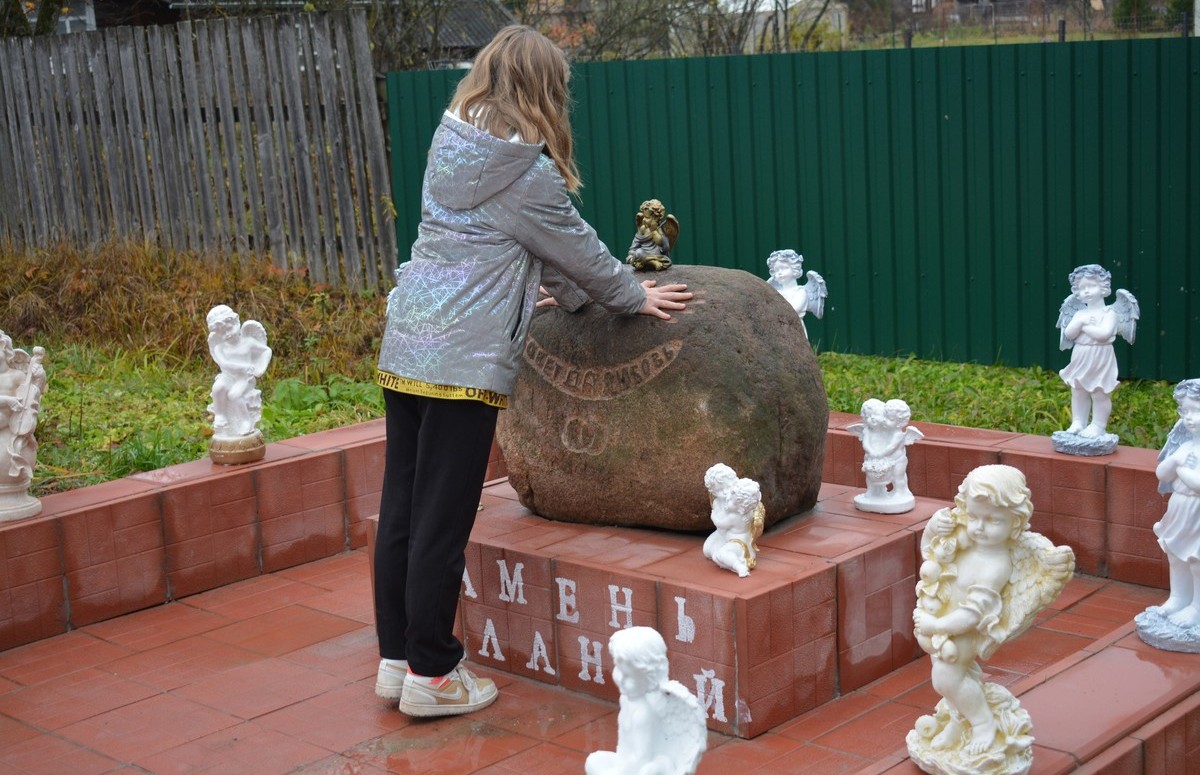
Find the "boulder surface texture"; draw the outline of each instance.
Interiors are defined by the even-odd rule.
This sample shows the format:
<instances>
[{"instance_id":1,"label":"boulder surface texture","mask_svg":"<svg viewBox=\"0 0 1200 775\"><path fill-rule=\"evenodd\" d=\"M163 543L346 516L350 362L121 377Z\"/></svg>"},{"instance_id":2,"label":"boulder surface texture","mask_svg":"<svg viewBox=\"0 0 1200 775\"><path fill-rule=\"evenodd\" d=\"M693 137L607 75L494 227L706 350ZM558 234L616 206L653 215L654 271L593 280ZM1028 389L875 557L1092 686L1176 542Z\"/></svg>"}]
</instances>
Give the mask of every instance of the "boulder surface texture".
<instances>
[{"instance_id":1,"label":"boulder surface texture","mask_svg":"<svg viewBox=\"0 0 1200 775\"><path fill-rule=\"evenodd\" d=\"M685 283L696 296L686 311L665 322L652 317L612 315L593 303L573 314L556 307L540 308L534 316L509 410L501 412L498 436L512 483L523 505L545 518L585 524L654 527L685 531L711 531L709 496L703 481L706 469L720 461L760 483L767 525L813 507L819 490L829 409L819 366L794 309L762 279L741 270L677 265L650 276L660 284Z\"/></svg>"}]
</instances>

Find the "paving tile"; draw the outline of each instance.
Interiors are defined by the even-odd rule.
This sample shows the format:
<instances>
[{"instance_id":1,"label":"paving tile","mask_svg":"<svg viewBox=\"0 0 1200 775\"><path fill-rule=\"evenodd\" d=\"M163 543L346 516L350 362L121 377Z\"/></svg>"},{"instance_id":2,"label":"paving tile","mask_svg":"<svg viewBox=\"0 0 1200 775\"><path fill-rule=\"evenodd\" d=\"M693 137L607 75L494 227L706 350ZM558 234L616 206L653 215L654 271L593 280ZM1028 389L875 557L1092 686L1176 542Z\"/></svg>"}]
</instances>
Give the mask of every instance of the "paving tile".
<instances>
[{"instance_id":1,"label":"paving tile","mask_svg":"<svg viewBox=\"0 0 1200 775\"><path fill-rule=\"evenodd\" d=\"M28 687L0 695L0 713L41 729L54 730L68 725L144 699L156 693L153 688L100 669L86 668Z\"/></svg>"},{"instance_id":2,"label":"paving tile","mask_svg":"<svg viewBox=\"0 0 1200 775\"><path fill-rule=\"evenodd\" d=\"M316 695L258 717L253 722L260 727L270 729L324 748L328 752L342 752L370 739L392 732L409 724L411 719L398 711L396 701L378 698L374 693L374 674L369 680L343 686Z\"/></svg>"},{"instance_id":3,"label":"paving tile","mask_svg":"<svg viewBox=\"0 0 1200 775\"><path fill-rule=\"evenodd\" d=\"M191 700L240 719L249 720L345 685L338 677L309 669L295 663L280 659L268 659L249 663L189 684L174 691L174 695Z\"/></svg>"},{"instance_id":4,"label":"paving tile","mask_svg":"<svg viewBox=\"0 0 1200 775\"><path fill-rule=\"evenodd\" d=\"M1095 654L1021 695L1020 700L1034 720L1038 742L1043 746L1070 754L1080 761L1087 761L1105 749L1109 744L1141 726L1200 688L1200 665L1192 655L1176 654L1130 644L1131 648L1110 648Z\"/></svg>"},{"instance_id":5,"label":"paving tile","mask_svg":"<svg viewBox=\"0 0 1200 775\"><path fill-rule=\"evenodd\" d=\"M265 729L250 721L223 729L206 736L137 760L137 764L158 775L253 775L268 771L281 773L327 757L329 752L315 745L270 729Z\"/></svg>"},{"instance_id":6,"label":"paving tile","mask_svg":"<svg viewBox=\"0 0 1200 775\"><path fill-rule=\"evenodd\" d=\"M209 632L205 637L269 656L278 656L360 628L361 623L299 605L294 605L286 608L276 609L253 618L237 622Z\"/></svg>"},{"instance_id":7,"label":"paving tile","mask_svg":"<svg viewBox=\"0 0 1200 775\"><path fill-rule=\"evenodd\" d=\"M857 773L863 768L871 763L871 759L829 749L816 745L802 745L761 766L746 769L738 768L739 772L745 772L751 775L774 775L784 773L803 773L807 775L840 775L844 773ZM738 759L734 758L726 764L724 771L737 766ZM713 775L720 775L720 770L712 769ZM702 766L698 773L705 772Z\"/></svg>"},{"instance_id":8,"label":"paving tile","mask_svg":"<svg viewBox=\"0 0 1200 775\"><path fill-rule=\"evenodd\" d=\"M171 642L145 651L104 662L103 668L117 675L129 678L162 691L170 691L203 680L231 669L255 662L263 658L262 654L201 636Z\"/></svg>"},{"instance_id":9,"label":"paving tile","mask_svg":"<svg viewBox=\"0 0 1200 775\"><path fill-rule=\"evenodd\" d=\"M904 748L904 737L913 728L918 717L928 712L909 706L897 703L884 703L816 738L813 743L819 746L870 759L878 758Z\"/></svg>"},{"instance_id":10,"label":"paving tile","mask_svg":"<svg viewBox=\"0 0 1200 775\"><path fill-rule=\"evenodd\" d=\"M236 725L241 722L236 718L188 700L168 694L160 694L59 729L59 736L122 762L132 762L206 736L221 729Z\"/></svg>"},{"instance_id":11,"label":"paving tile","mask_svg":"<svg viewBox=\"0 0 1200 775\"><path fill-rule=\"evenodd\" d=\"M738 741L738 745L720 745L705 752L695 775L726 775L731 772L751 773L779 762L785 757L803 746L801 742L776 734L768 733L746 741ZM799 772L802 770L789 770L781 768L775 772Z\"/></svg>"},{"instance_id":12,"label":"paving tile","mask_svg":"<svg viewBox=\"0 0 1200 775\"><path fill-rule=\"evenodd\" d=\"M537 740L473 719L440 719L425 721L416 721L400 729L359 745L344 753L355 761L413 775L466 775L508 758L537 744Z\"/></svg>"},{"instance_id":13,"label":"paving tile","mask_svg":"<svg viewBox=\"0 0 1200 775\"><path fill-rule=\"evenodd\" d=\"M553 740L583 725L612 713L613 704L557 688L545 688L537 684L513 680L501 687L503 702L498 702L476 714L478 719L494 726L540 740ZM491 672L481 671L485 675L492 676Z\"/></svg>"},{"instance_id":14,"label":"paving tile","mask_svg":"<svg viewBox=\"0 0 1200 775\"><path fill-rule=\"evenodd\" d=\"M279 574L271 574L225 585L219 588L182 598L181 603L235 620L246 619L320 595L324 590L312 585L293 581Z\"/></svg>"},{"instance_id":15,"label":"paving tile","mask_svg":"<svg viewBox=\"0 0 1200 775\"><path fill-rule=\"evenodd\" d=\"M119 645L108 643L82 631L76 631L0 652L0 674L13 683L23 686L35 685L44 681L58 679L65 674L97 666L131 653L130 649Z\"/></svg>"},{"instance_id":16,"label":"paving tile","mask_svg":"<svg viewBox=\"0 0 1200 775\"><path fill-rule=\"evenodd\" d=\"M363 626L356 629L312 644L284 654L282 658L308 668L336 676L348 683L375 676L379 660L377 637L373 626Z\"/></svg>"},{"instance_id":17,"label":"paving tile","mask_svg":"<svg viewBox=\"0 0 1200 775\"><path fill-rule=\"evenodd\" d=\"M84 631L106 641L137 651L146 651L168 643L212 630L228 624L231 620L213 613L178 603L169 603L90 625Z\"/></svg>"},{"instance_id":18,"label":"paving tile","mask_svg":"<svg viewBox=\"0 0 1200 775\"><path fill-rule=\"evenodd\" d=\"M1064 657L1079 651L1091 641L1088 637L1037 627L1031 630L1033 637L1022 637L1002 644L991 657L984 663L985 669L1004 670L1024 675L1028 675Z\"/></svg>"},{"instance_id":19,"label":"paving tile","mask_svg":"<svg viewBox=\"0 0 1200 775\"><path fill-rule=\"evenodd\" d=\"M0 745L0 767L4 772L19 773L23 775L61 775L66 772L75 775L96 775L115 772L120 764L113 759L79 744L50 735L42 734L8 745Z\"/></svg>"}]
</instances>

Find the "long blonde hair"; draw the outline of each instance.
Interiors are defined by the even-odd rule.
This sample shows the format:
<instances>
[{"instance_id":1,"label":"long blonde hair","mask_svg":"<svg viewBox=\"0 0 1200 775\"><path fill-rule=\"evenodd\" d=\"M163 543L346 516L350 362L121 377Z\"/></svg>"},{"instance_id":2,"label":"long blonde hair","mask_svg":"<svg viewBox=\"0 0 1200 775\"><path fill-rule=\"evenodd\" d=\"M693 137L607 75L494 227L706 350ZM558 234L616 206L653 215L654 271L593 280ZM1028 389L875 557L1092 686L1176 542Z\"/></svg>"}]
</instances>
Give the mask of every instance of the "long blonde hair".
<instances>
[{"instance_id":1,"label":"long blonde hair","mask_svg":"<svg viewBox=\"0 0 1200 775\"><path fill-rule=\"evenodd\" d=\"M511 25L502 29L477 55L471 69L459 83L449 105L462 119L502 139L509 139L515 132L526 142L544 142L548 154L565 180L567 189L574 194L582 185L573 155L573 142L568 113L569 99L569 66L563 53L553 42L532 28L520 25Z\"/></svg>"}]
</instances>

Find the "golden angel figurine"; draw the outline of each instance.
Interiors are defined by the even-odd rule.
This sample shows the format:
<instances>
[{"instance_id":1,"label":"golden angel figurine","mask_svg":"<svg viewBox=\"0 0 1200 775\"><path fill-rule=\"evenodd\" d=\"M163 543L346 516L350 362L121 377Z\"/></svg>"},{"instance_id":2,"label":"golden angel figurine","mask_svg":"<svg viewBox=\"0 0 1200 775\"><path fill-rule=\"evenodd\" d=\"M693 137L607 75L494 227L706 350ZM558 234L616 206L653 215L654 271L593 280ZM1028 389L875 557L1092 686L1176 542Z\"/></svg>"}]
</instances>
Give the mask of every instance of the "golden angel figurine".
<instances>
[{"instance_id":1,"label":"golden angel figurine","mask_svg":"<svg viewBox=\"0 0 1200 775\"><path fill-rule=\"evenodd\" d=\"M911 758L925 772L959 775L1014 775L1027 772L1032 764L1032 725L1029 715L1010 692L998 684L983 682L978 660L989 658L1000 645L1025 631L1041 611L1055 599L1074 573L1074 554L1069 546L1054 546L1048 539L1028 529L1033 508L1023 472L1008 465L988 465L975 468L961 484L952 507L938 511L927 524L921 539L922 562L913 617L917 642L931 657L932 687L942 696L932 716L922 716L905 738Z\"/></svg>"},{"instance_id":2,"label":"golden angel figurine","mask_svg":"<svg viewBox=\"0 0 1200 775\"><path fill-rule=\"evenodd\" d=\"M635 217L636 231L626 261L636 270L641 271L649 269L661 271L670 267L671 263L670 254L677 242L679 231L679 223L675 216L666 213L664 205L658 199L651 199L642 203Z\"/></svg>"}]
</instances>

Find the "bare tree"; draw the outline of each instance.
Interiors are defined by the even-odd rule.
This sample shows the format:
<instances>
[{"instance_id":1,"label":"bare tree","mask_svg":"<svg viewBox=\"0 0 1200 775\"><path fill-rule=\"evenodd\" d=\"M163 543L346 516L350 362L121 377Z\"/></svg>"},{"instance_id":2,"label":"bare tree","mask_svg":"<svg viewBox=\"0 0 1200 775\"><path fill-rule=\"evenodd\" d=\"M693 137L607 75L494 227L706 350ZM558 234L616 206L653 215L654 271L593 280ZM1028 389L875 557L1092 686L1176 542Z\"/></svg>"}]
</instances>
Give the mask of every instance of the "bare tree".
<instances>
[{"instance_id":1,"label":"bare tree","mask_svg":"<svg viewBox=\"0 0 1200 775\"><path fill-rule=\"evenodd\" d=\"M670 33L680 4L678 0L528 0L518 5L516 13L521 22L537 28L581 61L627 60L671 56Z\"/></svg>"},{"instance_id":2,"label":"bare tree","mask_svg":"<svg viewBox=\"0 0 1200 775\"><path fill-rule=\"evenodd\" d=\"M677 19L676 30L680 53L684 55L707 56L739 54L751 49L757 14L770 0L685 0Z\"/></svg>"}]
</instances>

